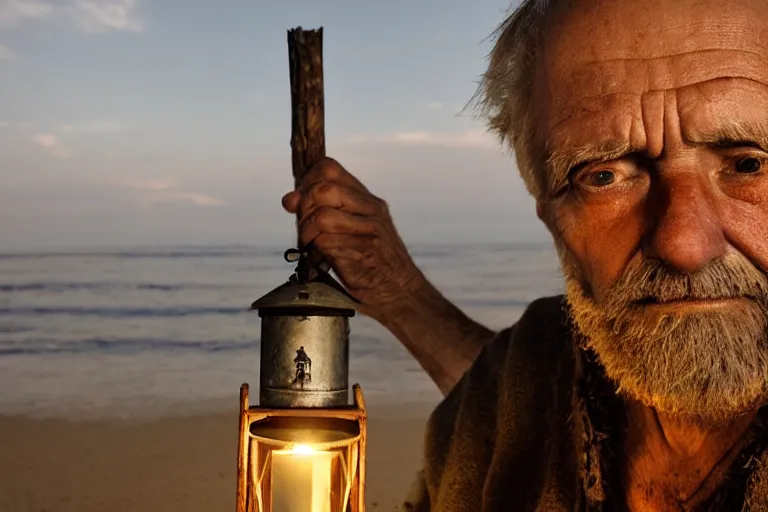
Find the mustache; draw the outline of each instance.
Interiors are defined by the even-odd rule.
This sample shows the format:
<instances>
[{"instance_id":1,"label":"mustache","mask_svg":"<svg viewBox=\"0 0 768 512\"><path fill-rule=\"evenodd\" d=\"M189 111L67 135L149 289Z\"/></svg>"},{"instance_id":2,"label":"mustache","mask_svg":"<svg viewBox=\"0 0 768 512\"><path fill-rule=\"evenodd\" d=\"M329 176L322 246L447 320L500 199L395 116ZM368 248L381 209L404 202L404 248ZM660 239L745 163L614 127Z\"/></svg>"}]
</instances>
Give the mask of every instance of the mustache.
<instances>
[{"instance_id":1,"label":"mustache","mask_svg":"<svg viewBox=\"0 0 768 512\"><path fill-rule=\"evenodd\" d=\"M738 252L729 252L723 257L713 261L697 273L684 273L673 270L660 261L643 259L629 266L619 280L611 287L599 302L610 308L624 308L631 305L690 300L714 300L746 298L768 306L768 275L759 269Z\"/></svg>"}]
</instances>

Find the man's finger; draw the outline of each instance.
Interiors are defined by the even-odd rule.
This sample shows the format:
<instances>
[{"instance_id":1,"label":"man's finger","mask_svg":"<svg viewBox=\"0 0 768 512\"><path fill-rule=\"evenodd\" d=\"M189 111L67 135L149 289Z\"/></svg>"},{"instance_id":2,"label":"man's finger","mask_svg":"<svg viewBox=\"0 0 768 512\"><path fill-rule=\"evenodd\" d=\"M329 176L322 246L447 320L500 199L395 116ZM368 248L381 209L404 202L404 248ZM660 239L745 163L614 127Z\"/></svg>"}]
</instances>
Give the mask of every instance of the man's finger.
<instances>
[{"instance_id":1,"label":"man's finger","mask_svg":"<svg viewBox=\"0 0 768 512\"><path fill-rule=\"evenodd\" d=\"M320 234L327 233L353 235L375 235L381 231L380 222L375 218L350 214L333 208L325 207L318 207L310 214L302 219L298 226L299 238L303 244L311 244Z\"/></svg>"},{"instance_id":2,"label":"man's finger","mask_svg":"<svg viewBox=\"0 0 768 512\"><path fill-rule=\"evenodd\" d=\"M333 263L337 260L341 259L357 261L362 261L365 257L366 252L370 252L373 237L365 235L353 235L330 233L322 233L315 238L313 242L313 246L328 259Z\"/></svg>"},{"instance_id":3,"label":"man's finger","mask_svg":"<svg viewBox=\"0 0 768 512\"><path fill-rule=\"evenodd\" d=\"M282 198L282 205L284 209L290 213L295 213L298 211L298 207L301 200L301 195L298 191L294 190L285 194Z\"/></svg>"},{"instance_id":4,"label":"man's finger","mask_svg":"<svg viewBox=\"0 0 768 512\"><path fill-rule=\"evenodd\" d=\"M298 213L300 200L311 193L317 194L316 188L320 187L319 193L327 193L331 187L338 187L356 192L360 196L368 196L373 197L363 184L332 159L326 158L317 163L304 177L298 185L296 189L285 194L282 199L282 205L285 210L291 213ZM320 204L326 204L322 200ZM381 202L377 197L376 201Z\"/></svg>"},{"instance_id":5,"label":"man's finger","mask_svg":"<svg viewBox=\"0 0 768 512\"><path fill-rule=\"evenodd\" d=\"M302 194L302 200L298 203L297 210L301 217L307 216L318 207L325 207L334 208L351 214L367 216L384 216L388 213L384 202L368 193L362 193L354 189L348 188L329 181L323 181L316 184Z\"/></svg>"},{"instance_id":6,"label":"man's finger","mask_svg":"<svg viewBox=\"0 0 768 512\"><path fill-rule=\"evenodd\" d=\"M368 189L356 178L339 164L337 161L331 158L324 158L318 162L307 172L298 185L298 188L310 187L318 182L329 181L337 183L346 187L354 189L364 193L368 193Z\"/></svg>"}]
</instances>

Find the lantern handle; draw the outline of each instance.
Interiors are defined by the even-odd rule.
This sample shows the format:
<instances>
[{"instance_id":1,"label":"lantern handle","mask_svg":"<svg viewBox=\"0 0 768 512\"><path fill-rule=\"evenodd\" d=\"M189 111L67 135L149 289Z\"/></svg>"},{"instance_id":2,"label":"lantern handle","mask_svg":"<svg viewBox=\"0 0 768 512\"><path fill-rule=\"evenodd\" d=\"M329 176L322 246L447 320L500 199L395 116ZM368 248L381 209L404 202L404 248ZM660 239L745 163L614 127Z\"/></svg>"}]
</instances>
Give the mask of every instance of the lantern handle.
<instances>
[{"instance_id":1,"label":"lantern handle","mask_svg":"<svg viewBox=\"0 0 768 512\"><path fill-rule=\"evenodd\" d=\"M284 258L287 262L292 263L296 261L297 265L290 279L297 282L306 283L309 281L310 258L311 244L309 244L302 249L296 248L291 248L285 251ZM328 273L330 269L330 265L323 260L320 264L315 266L315 270L319 275Z\"/></svg>"}]
</instances>

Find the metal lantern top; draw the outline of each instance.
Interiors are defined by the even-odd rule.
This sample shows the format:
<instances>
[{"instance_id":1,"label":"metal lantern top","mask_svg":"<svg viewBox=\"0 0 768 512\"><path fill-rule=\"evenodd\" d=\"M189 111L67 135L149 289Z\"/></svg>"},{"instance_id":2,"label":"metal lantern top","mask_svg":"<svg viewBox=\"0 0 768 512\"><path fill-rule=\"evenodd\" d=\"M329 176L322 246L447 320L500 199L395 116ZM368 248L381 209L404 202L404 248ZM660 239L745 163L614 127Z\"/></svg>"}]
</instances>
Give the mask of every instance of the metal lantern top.
<instances>
[{"instance_id":1,"label":"metal lantern top","mask_svg":"<svg viewBox=\"0 0 768 512\"><path fill-rule=\"evenodd\" d=\"M331 277L323 272L314 281L302 282L296 279L292 279L269 292L251 305L251 310L258 310L260 316L270 315L285 309L287 314L300 314L294 309L302 309L327 311L336 310L339 316L354 316L357 305L356 301Z\"/></svg>"},{"instance_id":2,"label":"metal lantern top","mask_svg":"<svg viewBox=\"0 0 768 512\"><path fill-rule=\"evenodd\" d=\"M251 309L257 310L261 319L260 406L276 408L318 408L345 407L349 405L349 317L354 316L357 303L332 276L322 272L312 281L305 281L306 252L299 259L297 271L288 282L276 288L252 304ZM288 251L285 256L289 262L296 252Z\"/></svg>"}]
</instances>

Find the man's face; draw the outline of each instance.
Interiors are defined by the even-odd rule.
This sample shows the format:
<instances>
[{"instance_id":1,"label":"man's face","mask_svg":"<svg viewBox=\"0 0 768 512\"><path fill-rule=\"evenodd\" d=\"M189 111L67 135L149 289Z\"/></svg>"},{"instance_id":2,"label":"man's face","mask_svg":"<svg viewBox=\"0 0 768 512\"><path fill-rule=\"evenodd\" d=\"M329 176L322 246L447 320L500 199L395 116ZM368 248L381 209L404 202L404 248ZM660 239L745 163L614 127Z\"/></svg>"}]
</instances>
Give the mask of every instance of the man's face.
<instances>
[{"instance_id":1,"label":"man's face","mask_svg":"<svg viewBox=\"0 0 768 512\"><path fill-rule=\"evenodd\" d=\"M548 25L533 98L538 131L535 138L543 149L555 187L539 207L560 248L574 320L607 371L625 393L667 413L698 418L715 424L762 403L768 392L768 68L768 3L764 0L580 0L564 1Z\"/></svg>"}]
</instances>

